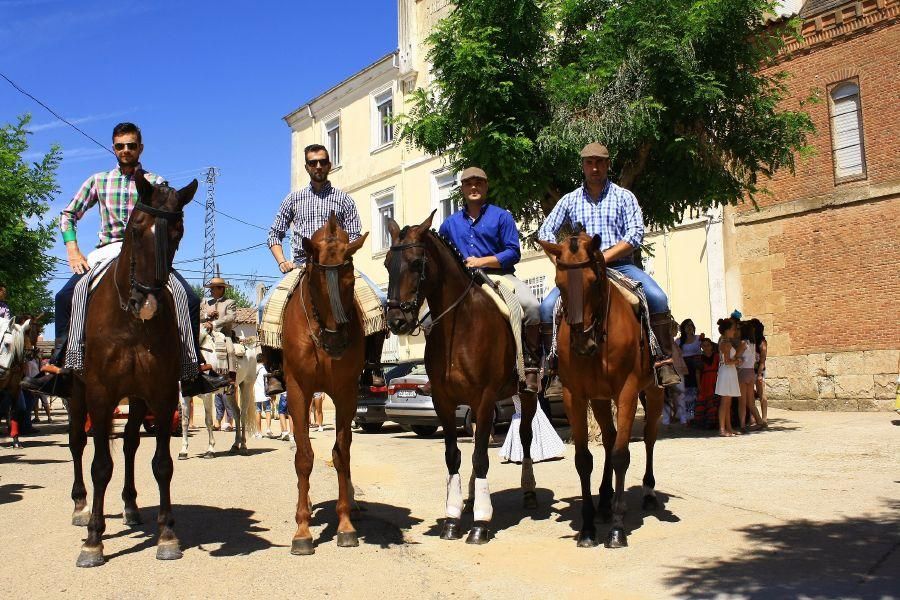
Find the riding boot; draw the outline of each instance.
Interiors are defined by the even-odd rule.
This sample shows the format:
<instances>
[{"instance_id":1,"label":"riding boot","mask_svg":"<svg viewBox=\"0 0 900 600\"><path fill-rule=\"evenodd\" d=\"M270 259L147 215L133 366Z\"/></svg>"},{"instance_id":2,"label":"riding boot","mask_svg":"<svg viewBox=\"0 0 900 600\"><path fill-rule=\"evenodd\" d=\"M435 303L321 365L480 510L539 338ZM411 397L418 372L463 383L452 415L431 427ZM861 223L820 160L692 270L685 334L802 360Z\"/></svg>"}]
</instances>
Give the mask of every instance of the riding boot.
<instances>
[{"instance_id":1,"label":"riding boot","mask_svg":"<svg viewBox=\"0 0 900 600\"><path fill-rule=\"evenodd\" d=\"M681 382L681 378L675 370L672 359L672 355L674 340L672 336L672 330L673 320L670 312L656 313L650 315L650 325L660 347L661 354L655 357L656 361L654 365L657 381L661 387L676 385Z\"/></svg>"},{"instance_id":2,"label":"riding boot","mask_svg":"<svg viewBox=\"0 0 900 600\"><path fill-rule=\"evenodd\" d=\"M558 356L550 354L554 343L553 333L553 323L540 323L540 330L544 354L546 357L545 376L549 377L549 381L543 392L544 398L558 397L562 397L562 383L557 375L558 363Z\"/></svg>"},{"instance_id":3,"label":"riding boot","mask_svg":"<svg viewBox=\"0 0 900 600\"><path fill-rule=\"evenodd\" d=\"M529 324L524 326L524 342L523 355L525 371L525 391L537 393L538 389L538 374L540 369L541 355L541 332L539 323Z\"/></svg>"},{"instance_id":4,"label":"riding boot","mask_svg":"<svg viewBox=\"0 0 900 600\"><path fill-rule=\"evenodd\" d=\"M197 376L190 380L183 380L181 383L181 393L182 397L189 397L212 393L222 388L226 387L231 384L228 378L220 375L207 364L204 364L199 366L199 372Z\"/></svg>"},{"instance_id":5,"label":"riding boot","mask_svg":"<svg viewBox=\"0 0 900 600\"><path fill-rule=\"evenodd\" d=\"M365 365L363 375L363 382L370 381L370 385L376 387L381 387L385 385L384 375L381 366L381 357L386 335L383 331L366 337L365 340Z\"/></svg>"},{"instance_id":6,"label":"riding boot","mask_svg":"<svg viewBox=\"0 0 900 600\"><path fill-rule=\"evenodd\" d=\"M67 341L67 337L56 338L54 351L47 365L41 367L41 374L35 377L26 377L21 380L21 386L27 390L38 393L42 393L70 400L73 375L71 369L63 368L64 355Z\"/></svg>"},{"instance_id":7,"label":"riding boot","mask_svg":"<svg viewBox=\"0 0 900 600\"><path fill-rule=\"evenodd\" d=\"M273 346L261 345L261 352L264 358L263 363L267 372L264 376L264 391L267 396L279 395L286 392L284 379L283 364L283 351L279 348L271 347Z\"/></svg>"}]
</instances>

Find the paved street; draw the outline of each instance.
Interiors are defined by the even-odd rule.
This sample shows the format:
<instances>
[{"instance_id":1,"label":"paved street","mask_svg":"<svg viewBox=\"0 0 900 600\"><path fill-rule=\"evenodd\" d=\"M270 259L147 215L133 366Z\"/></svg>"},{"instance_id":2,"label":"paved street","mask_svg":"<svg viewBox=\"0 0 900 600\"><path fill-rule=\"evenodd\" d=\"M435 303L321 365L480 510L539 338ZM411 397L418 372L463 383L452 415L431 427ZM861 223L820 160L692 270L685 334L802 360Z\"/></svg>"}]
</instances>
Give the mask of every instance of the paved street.
<instances>
[{"instance_id":1,"label":"paved street","mask_svg":"<svg viewBox=\"0 0 900 600\"><path fill-rule=\"evenodd\" d=\"M63 425L40 425L43 435L23 439L25 449L0 448L0 543L5 559L0 565L4 597L130 598L149 597L245 598L249 597L464 598L659 598L663 597L738 598L890 598L900 594L900 431L894 413L802 413L771 410L771 430L736 438L709 437L670 428L657 446L657 482L663 508L655 514L643 515L639 507L644 445L632 443L632 463L628 474L630 546L622 550L577 549L573 538L579 517L578 482L569 445L565 460L536 465L540 509L527 513L521 507L518 466L499 464L494 448L489 476L493 492L495 540L478 548L437 538L437 519L443 515L443 450L441 438L423 439L391 427L379 434L354 434L352 471L364 511L355 519L362 538L360 548L335 547L336 476L326 463L334 430L311 434L317 455L313 476L315 556L290 556L296 482L287 441L250 440L251 456L196 457L205 449L205 432L193 435L190 460L177 462L173 486L176 527L186 553L180 562L157 562L154 557L157 493L149 465L154 441L144 436L138 456L138 490L144 525L128 529L121 522L122 440L113 441L116 468L107 498L106 565L89 571L73 566L86 530L70 526L71 465ZM463 441L463 473L468 476L472 443ZM224 453L230 444L231 434L218 432L217 448ZM181 440L172 440L173 457Z\"/></svg>"}]
</instances>

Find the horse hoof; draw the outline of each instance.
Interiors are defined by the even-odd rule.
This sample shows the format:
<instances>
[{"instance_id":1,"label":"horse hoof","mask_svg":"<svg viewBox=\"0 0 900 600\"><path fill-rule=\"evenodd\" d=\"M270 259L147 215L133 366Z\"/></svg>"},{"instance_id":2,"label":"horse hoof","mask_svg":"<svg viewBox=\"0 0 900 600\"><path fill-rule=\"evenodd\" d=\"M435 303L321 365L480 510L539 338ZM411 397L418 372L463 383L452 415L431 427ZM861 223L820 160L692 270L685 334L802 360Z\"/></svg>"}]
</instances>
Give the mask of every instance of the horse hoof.
<instances>
[{"instance_id":1,"label":"horse hoof","mask_svg":"<svg viewBox=\"0 0 900 600\"><path fill-rule=\"evenodd\" d=\"M654 511L658 510L660 506L657 497L654 495L644 495L642 502L642 509L645 511Z\"/></svg>"},{"instance_id":2,"label":"horse hoof","mask_svg":"<svg viewBox=\"0 0 900 600\"><path fill-rule=\"evenodd\" d=\"M75 511L72 516L72 526L84 527L88 525L90 518L90 513L85 511Z\"/></svg>"},{"instance_id":3,"label":"horse hoof","mask_svg":"<svg viewBox=\"0 0 900 600\"><path fill-rule=\"evenodd\" d=\"M142 522L139 512L136 510L129 511L128 509L123 512L123 521L125 525L133 526L140 525Z\"/></svg>"},{"instance_id":4,"label":"horse hoof","mask_svg":"<svg viewBox=\"0 0 900 600\"><path fill-rule=\"evenodd\" d=\"M348 532L337 532L337 547L355 547L359 546L359 542L358 535L356 531L352 531Z\"/></svg>"},{"instance_id":5,"label":"horse hoof","mask_svg":"<svg viewBox=\"0 0 900 600\"><path fill-rule=\"evenodd\" d=\"M172 543L167 543L159 545L158 544L156 556L157 560L177 560L183 558L183 553L176 541Z\"/></svg>"},{"instance_id":6,"label":"horse hoof","mask_svg":"<svg viewBox=\"0 0 900 600\"><path fill-rule=\"evenodd\" d=\"M475 525L470 531L466 541L467 544L475 544L479 545L489 543L491 536L490 529L486 526Z\"/></svg>"},{"instance_id":7,"label":"horse hoof","mask_svg":"<svg viewBox=\"0 0 900 600\"><path fill-rule=\"evenodd\" d=\"M240 449L239 446L235 445L230 448L229 451L230 454L236 454L238 453Z\"/></svg>"},{"instance_id":8,"label":"horse hoof","mask_svg":"<svg viewBox=\"0 0 900 600\"><path fill-rule=\"evenodd\" d=\"M535 491L525 491L523 498L523 508L529 510L533 510L538 508L538 504Z\"/></svg>"},{"instance_id":9,"label":"horse hoof","mask_svg":"<svg viewBox=\"0 0 900 600\"><path fill-rule=\"evenodd\" d=\"M202 458L206 459L210 459L215 457L215 453L212 451L208 451L201 455Z\"/></svg>"},{"instance_id":10,"label":"horse hoof","mask_svg":"<svg viewBox=\"0 0 900 600\"><path fill-rule=\"evenodd\" d=\"M620 528L613 528L610 532L607 540L605 544L605 548L620 548L627 547L627 538L624 529Z\"/></svg>"},{"instance_id":11,"label":"horse hoof","mask_svg":"<svg viewBox=\"0 0 900 600\"><path fill-rule=\"evenodd\" d=\"M443 540L456 540L461 539L462 535L460 528L460 522L456 519L447 519L444 523L440 538Z\"/></svg>"},{"instance_id":12,"label":"horse hoof","mask_svg":"<svg viewBox=\"0 0 900 600\"><path fill-rule=\"evenodd\" d=\"M582 530L577 537L577 548L592 548L597 545L596 536L596 530Z\"/></svg>"},{"instance_id":13,"label":"horse hoof","mask_svg":"<svg viewBox=\"0 0 900 600\"><path fill-rule=\"evenodd\" d=\"M239 454L243 456L248 456L249 454L247 447L241 447L239 451Z\"/></svg>"},{"instance_id":14,"label":"horse hoof","mask_svg":"<svg viewBox=\"0 0 900 600\"><path fill-rule=\"evenodd\" d=\"M105 562L102 551L102 547L95 549L82 549L76 562L76 567L87 568L102 566Z\"/></svg>"},{"instance_id":15,"label":"horse hoof","mask_svg":"<svg viewBox=\"0 0 900 600\"><path fill-rule=\"evenodd\" d=\"M311 538L304 538L300 539L293 539L291 546L291 555L310 555L314 554L315 550L313 542Z\"/></svg>"},{"instance_id":16,"label":"horse hoof","mask_svg":"<svg viewBox=\"0 0 900 600\"><path fill-rule=\"evenodd\" d=\"M187 460L188 456L187 452L179 452L178 456L178 460Z\"/></svg>"}]
</instances>

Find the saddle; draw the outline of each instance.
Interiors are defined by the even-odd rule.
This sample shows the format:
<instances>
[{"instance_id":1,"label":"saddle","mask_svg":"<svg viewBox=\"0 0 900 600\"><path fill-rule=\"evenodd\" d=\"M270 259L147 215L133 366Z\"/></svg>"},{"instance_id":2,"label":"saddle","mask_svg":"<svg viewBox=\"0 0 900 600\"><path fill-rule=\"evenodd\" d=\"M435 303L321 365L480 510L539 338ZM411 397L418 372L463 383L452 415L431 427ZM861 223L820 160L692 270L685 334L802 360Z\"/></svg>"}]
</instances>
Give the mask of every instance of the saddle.
<instances>
[{"instance_id":1,"label":"saddle","mask_svg":"<svg viewBox=\"0 0 900 600\"><path fill-rule=\"evenodd\" d=\"M476 276L481 279L480 287L493 300L503 316L510 323L516 344L516 364L519 381L525 381L525 372L523 348L523 328L524 314L520 303L515 293L514 286L501 276L489 274L479 270Z\"/></svg>"},{"instance_id":2,"label":"saddle","mask_svg":"<svg viewBox=\"0 0 900 600\"><path fill-rule=\"evenodd\" d=\"M210 333L203 329L201 332L201 337L200 341L201 349L213 352L215 355L218 368L225 371L236 371L236 359L245 357L247 349L245 345L235 341L229 336L220 331L214 331Z\"/></svg>"}]
</instances>

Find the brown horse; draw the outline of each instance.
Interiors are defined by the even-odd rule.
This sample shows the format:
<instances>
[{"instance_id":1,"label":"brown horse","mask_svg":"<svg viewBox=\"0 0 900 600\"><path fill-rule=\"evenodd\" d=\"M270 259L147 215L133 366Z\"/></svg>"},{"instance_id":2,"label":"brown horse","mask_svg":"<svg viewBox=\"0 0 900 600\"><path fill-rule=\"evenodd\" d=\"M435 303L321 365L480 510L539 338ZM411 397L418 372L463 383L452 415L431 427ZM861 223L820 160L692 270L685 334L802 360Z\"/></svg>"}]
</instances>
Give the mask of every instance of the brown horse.
<instances>
[{"instance_id":1,"label":"brown horse","mask_svg":"<svg viewBox=\"0 0 900 600\"><path fill-rule=\"evenodd\" d=\"M565 313L558 334L559 375L563 386L563 399L576 449L575 465L581 481L583 522L578 538L578 547L594 547L597 542L590 483L593 461L588 446L587 409L588 403L601 427L605 458L598 508L604 522L613 521L605 546L612 548L627 546L624 518L626 509L624 493L625 476L630 460L629 444L639 393L643 390L646 400L646 417L644 436L647 458L645 475L643 508L650 511L658 506L654 491L653 454L663 403L663 390L656 385L653 373L653 362L645 332L625 297L609 283L599 237L579 232L562 244L538 242L556 264L556 283L560 290ZM610 398L616 404L616 423L613 422ZM615 493L612 486L612 470L616 476Z\"/></svg>"},{"instance_id":2,"label":"brown horse","mask_svg":"<svg viewBox=\"0 0 900 600\"><path fill-rule=\"evenodd\" d=\"M166 288L175 252L183 235L183 208L193 197L198 185L196 179L180 190L148 183L142 171L136 171L134 178L139 197L127 225L120 255L103 276L92 296L86 315L84 373L74 379L70 409L69 445L73 458L75 475L72 495L75 505L73 525L87 525L88 534L76 564L82 568L104 564L102 538L105 528L104 501L113 468L110 445L113 411L123 398L129 398L129 414L124 436L125 478L123 492L125 524L140 524L134 482L134 459L140 441L139 430L149 407L155 417L157 448L151 465L160 490L157 559L180 559L182 555L173 527L170 492L173 464L170 452L170 439L173 416L179 401L179 380L181 376L181 341L177 324L175 299ZM95 453L91 470L94 492L90 515L85 512L86 491L82 470L82 454L86 444L85 421L89 413L92 422Z\"/></svg>"},{"instance_id":3,"label":"brown horse","mask_svg":"<svg viewBox=\"0 0 900 600\"><path fill-rule=\"evenodd\" d=\"M288 409L294 425L296 442L295 465L298 481L297 528L292 541L291 554L312 555L315 550L309 527L311 513L309 489L314 456L309 437L308 420L312 395L316 392L326 392L334 400L336 441L332 451L333 464L338 474L339 494L336 509L338 515L337 544L342 547L358 546L358 537L350 517L354 497L350 469L351 424L356 410L358 381L364 365L365 340L362 322L354 297L355 277L352 256L363 245L368 233L351 242L332 212L328 221L309 238L303 238L302 243L308 259L298 287L288 301L284 313L283 350Z\"/></svg>"},{"instance_id":4,"label":"brown horse","mask_svg":"<svg viewBox=\"0 0 900 600\"><path fill-rule=\"evenodd\" d=\"M401 229L392 219L387 222L393 243L384 261L389 273L387 322L394 334L410 334L422 324L418 315L425 298L432 316L425 349L425 363L436 411L442 425L448 474L445 518L441 539L458 539L461 535L460 517L463 507L460 473L461 454L457 446L455 411L460 404L468 404L476 418L476 428L472 478L469 483L469 500L474 506L474 525L466 541L477 544L487 543L491 536L489 525L493 512L487 478L489 465L488 446L496 401L518 393L523 403L520 432L524 455L522 463L522 484L525 508L537 508L531 453L532 423L537 404L536 395L519 386L516 368L516 345L509 323L486 292L475 281L475 274L464 266L461 256L450 244L430 229L434 211L422 224Z\"/></svg>"}]
</instances>

